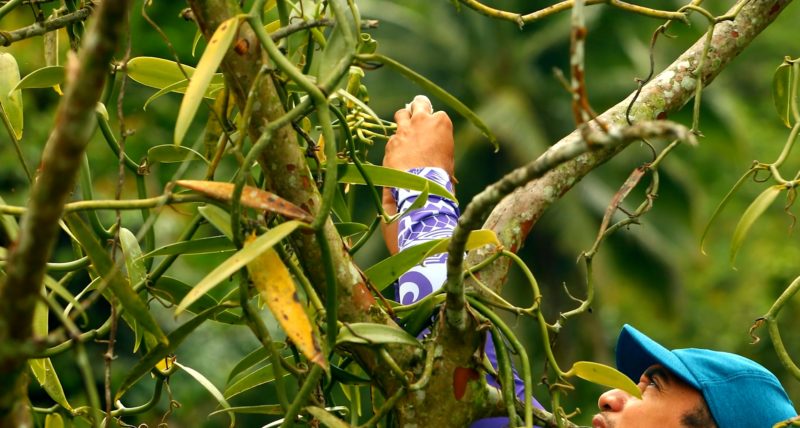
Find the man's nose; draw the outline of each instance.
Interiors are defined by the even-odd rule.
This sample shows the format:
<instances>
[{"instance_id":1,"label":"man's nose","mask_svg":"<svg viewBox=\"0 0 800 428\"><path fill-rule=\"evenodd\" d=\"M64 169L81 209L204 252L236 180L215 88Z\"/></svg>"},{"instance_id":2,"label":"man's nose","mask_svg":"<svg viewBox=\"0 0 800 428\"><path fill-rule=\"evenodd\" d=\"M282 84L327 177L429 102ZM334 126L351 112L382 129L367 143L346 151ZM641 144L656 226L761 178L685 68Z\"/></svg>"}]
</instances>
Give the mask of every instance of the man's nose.
<instances>
[{"instance_id":1,"label":"man's nose","mask_svg":"<svg viewBox=\"0 0 800 428\"><path fill-rule=\"evenodd\" d=\"M627 401L631 396L627 393L618 389L615 389L604 392L598 399L598 406L601 411L618 412L623 409Z\"/></svg>"}]
</instances>

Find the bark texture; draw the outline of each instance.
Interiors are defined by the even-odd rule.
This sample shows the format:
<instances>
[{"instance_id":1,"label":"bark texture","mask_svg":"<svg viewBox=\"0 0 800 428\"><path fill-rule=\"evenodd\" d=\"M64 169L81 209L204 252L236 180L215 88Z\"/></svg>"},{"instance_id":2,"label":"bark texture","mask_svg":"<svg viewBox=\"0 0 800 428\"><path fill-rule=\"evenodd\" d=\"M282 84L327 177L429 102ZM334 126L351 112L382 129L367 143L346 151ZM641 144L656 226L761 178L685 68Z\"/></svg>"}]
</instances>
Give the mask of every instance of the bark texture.
<instances>
[{"instance_id":1,"label":"bark texture","mask_svg":"<svg viewBox=\"0 0 800 428\"><path fill-rule=\"evenodd\" d=\"M735 20L717 23L702 71L697 70L704 48L705 36L700 37L698 41L644 87L631 112L631 122L662 119L679 110L693 98L698 80L705 87L765 29L770 25L792 0L752 0L740 11ZM495 231L506 248L516 252L523 243L531 229L548 207L562 196L591 171L616 155L628 145L589 152L563 164L541 177L516 190L497 205L483 226ZM479 274L484 283L496 290L501 289L508 273L509 263L508 258L500 258ZM599 116L604 123L614 126L624 126L626 122L625 113L634 94L632 94ZM554 151L581 138L579 131L574 131L547 150ZM487 255L477 251L469 255L468 262L472 264L484 259Z\"/></svg>"}]
</instances>

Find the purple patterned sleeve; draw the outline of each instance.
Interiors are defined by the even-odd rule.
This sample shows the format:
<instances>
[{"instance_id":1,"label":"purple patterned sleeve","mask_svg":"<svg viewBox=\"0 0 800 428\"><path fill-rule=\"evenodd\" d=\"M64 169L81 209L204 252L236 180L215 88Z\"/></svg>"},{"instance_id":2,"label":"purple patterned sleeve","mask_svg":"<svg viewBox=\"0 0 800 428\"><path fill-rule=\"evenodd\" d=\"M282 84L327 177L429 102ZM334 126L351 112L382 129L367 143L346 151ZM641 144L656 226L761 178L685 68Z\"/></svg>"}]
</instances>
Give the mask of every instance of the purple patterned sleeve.
<instances>
[{"instance_id":1,"label":"purple patterned sleeve","mask_svg":"<svg viewBox=\"0 0 800 428\"><path fill-rule=\"evenodd\" d=\"M406 214L399 220L398 233L398 246L400 251L431 240L450 237L460 214L457 204L453 200L430 194L424 206ZM441 288L446 279L446 269L447 253L431 256L399 277L395 288L397 301L404 305L413 303ZM448 174L441 168L412 168L408 172L424 177L452 191L453 187ZM403 213L412 205L421 192L402 189L391 189L396 201L398 212ZM508 417L481 419L472 424L470 428L498 428L508 426ZM497 368L496 352L490 336L485 351L493 367ZM514 370L515 393L519 398L523 398L523 382ZM499 388L497 380L487 374L487 382L491 385ZM534 406L543 407L534 399Z\"/></svg>"},{"instance_id":2,"label":"purple patterned sleeve","mask_svg":"<svg viewBox=\"0 0 800 428\"><path fill-rule=\"evenodd\" d=\"M455 201L435 195L429 195L428 200L423 207L408 213L399 220L398 233L398 246L400 251L431 240L450 237L460 214ZM420 265L414 267L400 277L396 291L396 297L399 302L405 305L413 303L438 290L445 281L447 254L440 254L428 258ZM453 187L448 175L442 168L416 168L408 171L426 178L452 191ZM399 212L403 212L411 206L421 192L402 189L392 189Z\"/></svg>"}]
</instances>

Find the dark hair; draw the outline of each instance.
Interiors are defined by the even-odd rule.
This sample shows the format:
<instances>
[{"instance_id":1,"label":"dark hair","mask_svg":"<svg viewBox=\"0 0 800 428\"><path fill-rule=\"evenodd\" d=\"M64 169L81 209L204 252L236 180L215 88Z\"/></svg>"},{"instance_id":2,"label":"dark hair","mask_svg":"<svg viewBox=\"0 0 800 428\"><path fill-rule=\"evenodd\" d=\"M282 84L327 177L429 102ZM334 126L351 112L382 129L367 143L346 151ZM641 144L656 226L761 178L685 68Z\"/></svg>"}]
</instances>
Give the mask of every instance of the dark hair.
<instances>
[{"instance_id":1,"label":"dark hair","mask_svg":"<svg viewBox=\"0 0 800 428\"><path fill-rule=\"evenodd\" d=\"M703 399L703 402L699 404L692 409L683 414L681 418L681 426L684 428L717 428L717 425L711 415L707 405Z\"/></svg>"}]
</instances>

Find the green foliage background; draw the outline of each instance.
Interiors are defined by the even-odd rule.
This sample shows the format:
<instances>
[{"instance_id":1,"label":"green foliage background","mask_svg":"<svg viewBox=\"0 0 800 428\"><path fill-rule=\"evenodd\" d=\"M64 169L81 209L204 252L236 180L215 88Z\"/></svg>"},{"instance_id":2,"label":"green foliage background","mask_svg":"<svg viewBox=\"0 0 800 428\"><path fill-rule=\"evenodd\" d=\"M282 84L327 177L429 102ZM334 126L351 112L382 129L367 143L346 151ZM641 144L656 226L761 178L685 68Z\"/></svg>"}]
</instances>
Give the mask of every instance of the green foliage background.
<instances>
[{"instance_id":1,"label":"green foliage background","mask_svg":"<svg viewBox=\"0 0 800 428\"><path fill-rule=\"evenodd\" d=\"M800 385L780 366L764 330L758 332L765 340L751 346L748 328L799 273L800 246L792 229L794 206L783 212L777 202L753 228L733 270L728 261L730 238L739 216L765 185L749 183L739 192L713 226L703 256L699 250L700 235L718 202L754 159L772 161L779 153L789 132L775 115L770 94L772 74L785 55L800 57L796 23L800 21L800 6L794 4L704 92L701 119L702 141L698 148L681 147L663 164L662 189L653 209L640 225L618 233L605 243L595 263L597 295L593 311L569 322L560 334L556 351L560 361L589 360L613 363L613 345L621 325L628 322L670 347L707 347L739 353L761 362L779 375L794 401L800 404ZM380 28L369 31L388 54L433 80L473 108L499 137L501 150L497 155L475 129L452 113L456 128L458 193L462 206L483 187L535 156L574 128L568 95L551 73L553 68L567 69L569 58L569 12L518 28L509 22L495 21L446 1L408 0L401 2L360 0L362 16L380 20ZM581 297L585 279L578 255L592 245L606 205L632 169L651 159L650 149L637 144L589 176L551 209L534 229L521 253L541 283L548 320L574 305L562 287ZM595 111L604 111L635 89L634 77L646 77L650 34L662 22L601 6L588 8L589 30L586 57L588 93ZM152 103L145 114L140 107L154 91L129 81L124 104L127 126L136 130L126 143L129 156L138 161L155 144L169 144L181 96L170 94ZM190 338L177 353L179 360L221 385L233 365L256 344L246 331L235 337L211 323ZM24 152L29 164L38 159L48 134L58 96L53 90L24 90L25 116ZM174 376L170 386L183 407L170 419L170 426L221 426L224 417L204 418L217 404L187 376ZM420 90L390 70L379 69L366 74L373 109L387 119ZM184 62L192 65L191 45L196 26L177 17L184 3L156 0L147 12L157 21ZM28 185L5 133L0 133L0 195L10 204L24 205ZM654 52L656 73L705 32L706 21L693 18L691 27L674 25L675 39L660 38ZM138 4L131 16L132 56L172 57L163 40L141 17ZM116 175L115 158L97 135L88 152L93 165L106 164L108 170L94 170L96 197L113 197ZM15 54L23 76L44 65L41 36L0 49ZM577 381L578 390L568 398L567 408L579 406L584 414L573 421L588 424L600 387ZM198 279L227 255L182 257L172 269ZM179 209L164 213L157 224L158 240L174 239L190 216ZM800 339L796 333L797 302L784 310L784 339L792 355L800 355ZM509 320L533 348L534 375L542 371L543 356L534 349L539 337L529 320ZM387 255L378 235L360 252L360 266L368 266ZM54 360L65 387L82 395L79 377L64 361ZM518 275L512 274L504 293L516 302L530 299ZM149 179L153 192L176 171L174 166L156 165ZM3 30L28 24L28 15L16 13L3 18ZM486 2L508 10L526 11L527 0ZM137 213L123 213L123 224L134 230L141 221ZM730 3L713 0L703 5L716 14L723 13ZM151 392L138 386L129 399L144 402ZM681 2L658 0L647 5L675 10ZM166 326L176 323L168 309L157 315ZM165 410L164 405L141 422L156 423ZM263 424L263 418L241 418L242 427ZM674 120L691 124L690 105ZM200 131L197 120L186 141L194 141ZM800 167L796 153L788 162L789 171ZM640 190L624 206L634 207L642 195ZM380 162L382 148L375 147L372 161ZM123 337L119 347L130 347L131 337ZM373 213L365 207L361 220L367 221ZM116 112L109 105L112 122L116 127ZM65 242L62 258L71 256ZM91 351L100 359L101 346ZM133 364L122 359L113 364Z\"/></svg>"}]
</instances>

